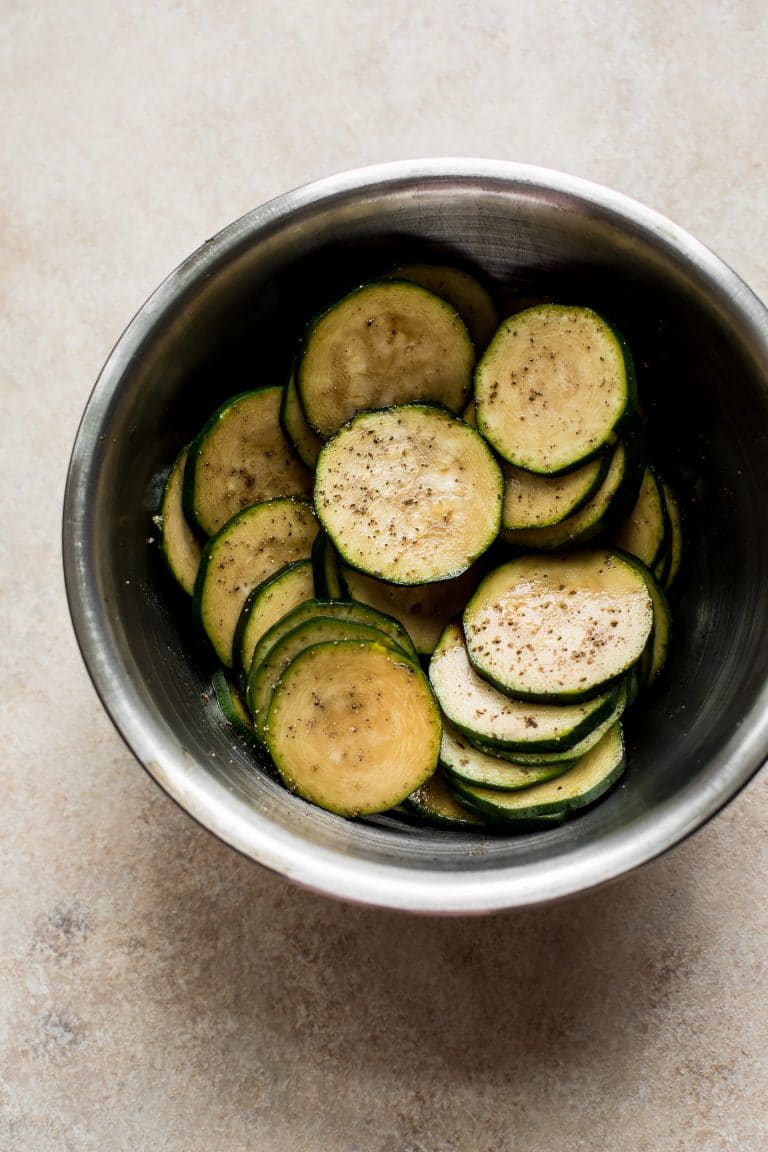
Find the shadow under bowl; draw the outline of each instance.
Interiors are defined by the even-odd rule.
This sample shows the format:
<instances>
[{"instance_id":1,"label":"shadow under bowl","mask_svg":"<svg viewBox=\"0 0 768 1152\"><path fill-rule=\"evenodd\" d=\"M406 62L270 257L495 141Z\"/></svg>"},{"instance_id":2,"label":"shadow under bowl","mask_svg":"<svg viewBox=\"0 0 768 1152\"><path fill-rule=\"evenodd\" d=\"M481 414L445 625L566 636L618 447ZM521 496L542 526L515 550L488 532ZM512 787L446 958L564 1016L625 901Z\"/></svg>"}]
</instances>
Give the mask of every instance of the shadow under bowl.
<instances>
[{"instance_id":1,"label":"shadow under bowl","mask_svg":"<svg viewBox=\"0 0 768 1152\"><path fill-rule=\"evenodd\" d=\"M390 164L341 175L294 191L254 211L205 243L161 285L132 321L107 361L85 410L73 451L64 506L64 565L71 615L88 670L112 719L140 762L181 806L220 838L268 868L319 892L375 905L433 913L474 913L556 899L618 877L681 841L728 802L768 758L768 312L737 276L703 246L663 217L612 191L554 172L504 162L438 160ZM210 699L211 657L191 621L190 603L172 584L151 538L162 482L172 458L225 396L285 377L306 320L351 286L405 259L456 262L479 271L503 297L543 296L593 307L609 316L624 333L635 355L639 393L651 427L651 454L681 497L686 559L674 600L673 645L664 678L628 723L628 769L623 783L597 806L560 828L521 836L446 833L388 823L344 821L288 794L237 741Z\"/></svg>"}]
</instances>

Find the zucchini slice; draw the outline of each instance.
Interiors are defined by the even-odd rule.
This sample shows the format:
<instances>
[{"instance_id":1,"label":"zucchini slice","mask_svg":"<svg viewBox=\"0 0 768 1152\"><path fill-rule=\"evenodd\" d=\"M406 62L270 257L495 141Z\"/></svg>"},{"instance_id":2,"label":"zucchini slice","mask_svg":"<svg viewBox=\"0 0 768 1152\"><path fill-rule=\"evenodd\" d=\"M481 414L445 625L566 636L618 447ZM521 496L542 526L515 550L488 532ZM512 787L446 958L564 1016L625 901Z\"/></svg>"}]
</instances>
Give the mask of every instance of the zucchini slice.
<instances>
[{"instance_id":1,"label":"zucchini slice","mask_svg":"<svg viewBox=\"0 0 768 1152\"><path fill-rule=\"evenodd\" d=\"M355 569L395 584L414 585L457 577L494 542L500 525L503 484L500 468L480 434L444 409L418 403L359 414L325 445L318 459L314 496L317 515L342 559Z\"/></svg>"},{"instance_id":2,"label":"zucchini slice","mask_svg":"<svg viewBox=\"0 0 768 1152\"><path fill-rule=\"evenodd\" d=\"M237 688L228 678L221 667L216 667L212 674L212 685L218 706L226 722L230 725L241 740L250 747L257 744L253 723L251 717L243 703Z\"/></svg>"},{"instance_id":3,"label":"zucchini slice","mask_svg":"<svg viewBox=\"0 0 768 1152\"><path fill-rule=\"evenodd\" d=\"M423 263L401 264L388 278L412 281L445 300L453 307L462 319L478 352L484 351L491 339L499 323L499 317L491 295L475 277L455 266Z\"/></svg>"},{"instance_id":4,"label":"zucchini slice","mask_svg":"<svg viewBox=\"0 0 768 1152\"><path fill-rule=\"evenodd\" d=\"M664 553L667 537L667 517L660 485L651 467L646 467L637 500L629 516L619 527L614 536L614 544L623 551L635 556L651 569Z\"/></svg>"},{"instance_id":5,"label":"zucchini slice","mask_svg":"<svg viewBox=\"0 0 768 1152\"><path fill-rule=\"evenodd\" d=\"M573 704L529 703L512 699L479 676L470 663L461 629L455 622L446 627L430 663L429 674L434 692L446 717L473 741L480 740L489 751L494 748L505 749L516 756L519 752L559 753L568 749L590 733L596 725L613 711L617 692L611 690L586 702Z\"/></svg>"},{"instance_id":6,"label":"zucchini slice","mask_svg":"<svg viewBox=\"0 0 768 1152\"><path fill-rule=\"evenodd\" d=\"M184 470L188 451L186 446L178 455L170 471L164 487L159 514L155 521L161 532L161 546L169 571L186 593L192 595L202 553L202 546L186 519L183 511L182 496Z\"/></svg>"},{"instance_id":7,"label":"zucchini slice","mask_svg":"<svg viewBox=\"0 0 768 1152\"><path fill-rule=\"evenodd\" d=\"M475 351L465 325L453 308L445 301L413 283L402 281L373 281L353 291L310 325L297 366L297 387L307 422L321 438L328 439L359 411L423 400L436 401L457 412L463 407L471 382Z\"/></svg>"},{"instance_id":8,"label":"zucchini slice","mask_svg":"<svg viewBox=\"0 0 768 1152\"><path fill-rule=\"evenodd\" d=\"M667 483L662 480L661 486L669 529L668 562L662 575L663 584L668 590L675 581L679 571L682 557L682 524L679 504L674 494Z\"/></svg>"},{"instance_id":9,"label":"zucchini slice","mask_svg":"<svg viewBox=\"0 0 768 1152\"><path fill-rule=\"evenodd\" d=\"M480 578L476 568L471 568L456 579L407 587L390 584L365 575L347 567L342 567L342 579L351 598L395 617L407 630L419 655L431 656L448 622L461 612Z\"/></svg>"},{"instance_id":10,"label":"zucchini slice","mask_svg":"<svg viewBox=\"0 0 768 1152\"><path fill-rule=\"evenodd\" d=\"M259 739L264 741L266 734L266 719L270 702L279 678L294 658L303 650L313 645L328 642L353 641L374 641L401 654L404 659L410 658L391 639L377 628L344 619L319 617L304 622L280 638L259 663L253 662L247 685L247 701Z\"/></svg>"},{"instance_id":11,"label":"zucchini slice","mask_svg":"<svg viewBox=\"0 0 768 1152\"><path fill-rule=\"evenodd\" d=\"M296 385L294 372L292 371L287 382L282 399L280 414L280 419L284 432L299 458L307 468L314 469L323 441L309 425L305 417Z\"/></svg>"},{"instance_id":12,"label":"zucchini slice","mask_svg":"<svg viewBox=\"0 0 768 1152\"><path fill-rule=\"evenodd\" d=\"M669 604L661 583L651 570L644 568L643 573L653 605L653 628L639 664L639 683L641 687L649 687L656 679L666 662L668 651L672 619Z\"/></svg>"},{"instance_id":13,"label":"zucchini slice","mask_svg":"<svg viewBox=\"0 0 768 1152\"><path fill-rule=\"evenodd\" d=\"M279 386L266 386L230 399L218 408L190 447L184 478L184 509L189 522L208 535L214 535L223 525L244 508L272 498L291 496L308 497L312 489L312 476L295 454L283 431L279 416L284 389Z\"/></svg>"},{"instance_id":14,"label":"zucchini slice","mask_svg":"<svg viewBox=\"0 0 768 1152\"><path fill-rule=\"evenodd\" d=\"M233 663L233 638L240 614L250 591L281 568L298 559L308 559L318 527L310 503L293 498L278 498L251 506L234 517L209 541L204 550L194 590L195 611L221 662L229 668Z\"/></svg>"},{"instance_id":15,"label":"zucchini slice","mask_svg":"<svg viewBox=\"0 0 768 1152\"><path fill-rule=\"evenodd\" d=\"M614 329L601 317L588 308L546 304L519 313L503 323L479 363L475 375L475 397L478 428L504 459L529 471L550 474L569 471L615 441L618 428L635 403L634 374L629 350Z\"/></svg>"},{"instance_id":16,"label":"zucchini slice","mask_svg":"<svg viewBox=\"0 0 768 1152\"><path fill-rule=\"evenodd\" d=\"M348 593L342 577L340 561L325 532L321 531L318 535L313 547L312 560L315 588L317 597L323 599L348 599Z\"/></svg>"},{"instance_id":17,"label":"zucchini slice","mask_svg":"<svg viewBox=\"0 0 768 1152\"><path fill-rule=\"evenodd\" d=\"M626 441L619 441L610 455L608 469L600 486L579 510L556 523L546 526L503 531L503 540L517 547L553 551L585 543L601 533L619 503L624 507L628 501L628 494L634 502L641 475L634 453Z\"/></svg>"},{"instance_id":18,"label":"zucchini slice","mask_svg":"<svg viewBox=\"0 0 768 1152\"><path fill-rule=\"evenodd\" d=\"M525 700L570 701L584 700L603 692L640 658L653 624L653 607L644 577L628 558L605 549L560 555L521 556L501 566L483 580L464 611L463 622L469 659L480 675L514 697Z\"/></svg>"},{"instance_id":19,"label":"zucchini slice","mask_svg":"<svg viewBox=\"0 0 768 1152\"><path fill-rule=\"evenodd\" d=\"M485 822L480 815L469 810L459 802L439 768L433 775L403 802L406 814L416 816L420 822L444 828L461 829L481 827Z\"/></svg>"},{"instance_id":20,"label":"zucchini slice","mask_svg":"<svg viewBox=\"0 0 768 1152\"><path fill-rule=\"evenodd\" d=\"M564 815L591 804L603 795L618 781L625 768L624 742L620 724L615 724L597 745L572 768L555 778L518 791L503 791L476 786L456 780L454 785L460 800L489 819L501 821L536 818L549 815Z\"/></svg>"},{"instance_id":21,"label":"zucchini slice","mask_svg":"<svg viewBox=\"0 0 768 1152\"><path fill-rule=\"evenodd\" d=\"M489 752L482 751L473 746L465 736L452 726L444 722L439 763L450 778L483 787L516 790L528 787L561 774L575 762L571 760L550 764L521 766L510 763Z\"/></svg>"},{"instance_id":22,"label":"zucchini slice","mask_svg":"<svg viewBox=\"0 0 768 1152\"><path fill-rule=\"evenodd\" d=\"M553 767L558 765L563 769L571 766L590 751L621 718L630 702L630 689L642 662L642 657L640 662L629 671L616 692L613 710L577 743L560 752L539 752L511 751L491 745L473 737L467 737L478 750L497 757L520 768Z\"/></svg>"},{"instance_id":23,"label":"zucchini slice","mask_svg":"<svg viewBox=\"0 0 768 1152\"><path fill-rule=\"evenodd\" d=\"M267 718L266 733L268 749L286 787L325 809L349 817L384 811L400 803L430 777L437 766L441 732L440 715L426 678L417 666L392 649L375 642L342 641L315 645L301 652L284 671L273 694Z\"/></svg>"},{"instance_id":24,"label":"zucchini slice","mask_svg":"<svg viewBox=\"0 0 768 1152\"><path fill-rule=\"evenodd\" d=\"M305 559L286 565L250 592L241 612L235 633L233 647L235 662L243 674L247 677L256 645L261 638L275 623L300 604L313 599L315 592L312 561Z\"/></svg>"},{"instance_id":25,"label":"zucchini slice","mask_svg":"<svg viewBox=\"0 0 768 1152\"><path fill-rule=\"evenodd\" d=\"M349 621L376 628L415 661L418 657L408 634L398 621L373 608L349 601L313 599L297 606L274 624L259 640L252 655L251 664L252 669L264 660L273 646L285 635L306 621L322 618Z\"/></svg>"},{"instance_id":26,"label":"zucchini slice","mask_svg":"<svg viewBox=\"0 0 768 1152\"><path fill-rule=\"evenodd\" d=\"M543 475L525 470L502 460L504 491L501 524L503 534L526 529L537 529L560 523L580 509L605 481L614 453L605 452L569 473L552 476ZM470 401L461 418L472 427L477 427L474 401Z\"/></svg>"}]
</instances>

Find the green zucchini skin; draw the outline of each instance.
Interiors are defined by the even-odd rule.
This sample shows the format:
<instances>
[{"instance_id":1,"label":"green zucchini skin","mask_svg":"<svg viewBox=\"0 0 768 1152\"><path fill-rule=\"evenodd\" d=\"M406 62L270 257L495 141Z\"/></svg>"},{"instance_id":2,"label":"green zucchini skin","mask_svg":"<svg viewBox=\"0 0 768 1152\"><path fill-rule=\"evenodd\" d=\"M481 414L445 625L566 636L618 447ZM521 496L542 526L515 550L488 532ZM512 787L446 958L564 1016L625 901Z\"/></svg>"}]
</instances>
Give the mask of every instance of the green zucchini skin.
<instances>
[{"instance_id":1,"label":"green zucchini skin","mask_svg":"<svg viewBox=\"0 0 768 1152\"><path fill-rule=\"evenodd\" d=\"M461 801L484 815L486 819L500 822L537 819L546 816L566 817L594 803L608 792L620 779L626 768L625 750L621 725L617 724L606 735L598 746L568 771L551 780L514 792L503 792L454 781L454 787Z\"/></svg>"},{"instance_id":2,"label":"green zucchini skin","mask_svg":"<svg viewBox=\"0 0 768 1152\"><path fill-rule=\"evenodd\" d=\"M494 543L500 527L503 486L501 470L488 446L476 431L440 405L415 403L359 413L325 444L318 459L314 495L317 516L345 565L388 583L411 586L454 579L466 571Z\"/></svg>"},{"instance_id":3,"label":"green zucchini skin","mask_svg":"<svg viewBox=\"0 0 768 1152\"><path fill-rule=\"evenodd\" d=\"M191 597L202 554L202 546L197 536L188 523L184 514L182 496L184 472L189 446L185 446L181 451L172 465L164 486L159 513L154 522L161 532L161 549L169 572L182 589Z\"/></svg>"},{"instance_id":4,"label":"green zucchini skin","mask_svg":"<svg viewBox=\"0 0 768 1152\"><path fill-rule=\"evenodd\" d=\"M254 648L261 637L271 626L299 604L314 598L315 591L311 560L304 559L293 562L282 568L252 589L244 604L238 620L233 639L233 653L235 669L246 681Z\"/></svg>"},{"instance_id":5,"label":"green zucchini skin","mask_svg":"<svg viewBox=\"0 0 768 1152\"><path fill-rule=\"evenodd\" d=\"M485 821L481 816L462 805L438 768L430 778L403 801L406 816L415 817L418 822L441 828L456 830L474 830L485 825Z\"/></svg>"},{"instance_id":6,"label":"green zucchini skin","mask_svg":"<svg viewBox=\"0 0 768 1152\"><path fill-rule=\"evenodd\" d=\"M296 607L273 625L259 640L252 657L252 668L265 659L273 646L287 633L307 621L322 618L338 619L357 623L376 628L387 636L413 660L418 662L418 657L408 634L399 621L365 605L349 601L329 600L315 598Z\"/></svg>"},{"instance_id":7,"label":"green zucchini skin","mask_svg":"<svg viewBox=\"0 0 768 1152\"><path fill-rule=\"evenodd\" d=\"M311 428L306 419L296 384L294 371L292 371L284 390L280 411L280 422L287 438L293 446L298 457L308 469L313 470L324 441Z\"/></svg>"},{"instance_id":8,"label":"green zucchini skin","mask_svg":"<svg viewBox=\"0 0 768 1152\"><path fill-rule=\"evenodd\" d=\"M314 645L332 642L371 641L388 648L404 659L412 659L389 636L377 628L340 618L318 617L305 621L280 637L258 664L254 659L248 679L246 697L249 710L253 719L257 737L262 743L266 743L266 719L273 694L279 679L290 663L304 650Z\"/></svg>"},{"instance_id":9,"label":"green zucchini skin","mask_svg":"<svg viewBox=\"0 0 768 1152\"><path fill-rule=\"evenodd\" d=\"M325 441L360 412L419 401L438 402L455 412L462 410L470 388L476 352L464 323L449 303L411 281L370 281L351 292L311 322L302 342L296 366L296 386L308 424Z\"/></svg>"},{"instance_id":10,"label":"green zucchini skin","mask_svg":"<svg viewBox=\"0 0 768 1152\"><path fill-rule=\"evenodd\" d=\"M440 714L427 680L418 665L377 641L337 641L316 644L302 650L282 672L272 697L265 725L266 743L273 762L289 790L331 812L352 818L389 810L399 804L429 778L437 767L441 728Z\"/></svg>"},{"instance_id":11,"label":"green zucchini skin","mask_svg":"<svg viewBox=\"0 0 768 1152\"><path fill-rule=\"evenodd\" d=\"M552 764L546 763L538 765L522 766L503 760L493 750L482 751L475 747L465 735L444 720L440 756L440 765L448 779L493 789L512 791L526 788L561 774L573 765L576 760L566 760Z\"/></svg>"},{"instance_id":12,"label":"green zucchini skin","mask_svg":"<svg viewBox=\"0 0 768 1152\"><path fill-rule=\"evenodd\" d=\"M503 322L475 369L474 386L477 426L501 457L520 468L552 476L568 473L615 444L636 406L636 381L631 350L620 332L607 320L588 308L557 304L542 304L516 314ZM558 439L551 422L558 419L557 404L561 396L566 399L565 428ZM607 395L592 396L589 390L601 371L614 373L612 388L604 375L598 387L607 390ZM579 334L571 349L562 353L563 338L575 331ZM577 384L563 390L561 372ZM603 354L598 360L590 341L599 345ZM586 357L586 367L578 368L579 355ZM608 408L600 421L591 414ZM579 392L579 404L572 398L575 390ZM536 442L537 438L547 441L546 448ZM553 434L557 442L548 441Z\"/></svg>"},{"instance_id":13,"label":"green zucchini skin","mask_svg":"<svg viewBox=\"0 0 768 1152\"><path fill-rule=\"evenodd\" d=\"M221 667L216 667L212 673L212 685L217 703L224 719L232 728L240 740L249 748L258 747L258 742L252 721L247 709L243 704L236 686L231 683Z\"/></svg>"},{"instance_id":14,"label":"green zucchini skin","mask_svg":"<svg viewBox=\"0 0 768 1152\"><path fill-rule=\"evenodd\" d=\"M344 581L339 559L325 531L320 531L315 541L312 553L312 562L316 595L319 599L340 600L350 600L349 592Z\"/></svg>"},{"instance_id":15,"label":"green zucchini skin","mask_svg":"<svg viewBox=\"0 0 768 1152\"><path fill-rule=\"evenodd\" d=\"M216 535L211 537L204 548L193 594L194 612L222 664L232 668L234 659L233 641L240 614L251 590L281 568L297 559L308 559L318 527L310 503L288 496L267 501L248 507L228 521Z\"/></svg>"},{"instance_id":16,"label":"green zucchini skin","mask_svg":"<svg viewBox=\"0 0 768 1152\"><path fill-rule=\"evenodd\" d=\"M652 602L642 575L624 554L605 548L558 554L534 554L514 558L493 571L483 580L464 610L463 626L470 661L479 675L510 696L523 701L584 702L604 693L621 680L640 657L652 627ZM529 649L536 654L534 662L524 655Z\"/></svg>"},{"instance_id":17,"label":"green zucchini skin","mask_svg":"<svg viewBox=\"0 0 768 1152\"><path fill-rule=\"evenodd\" d=\"M205 536L213 536L235 515L247 507L279 497L309 498L312 488L311 474L296 455L292 445L286 438L279 420L284 388L278 385L267 385L235 396L218 407L190 446L185 466L183 490L183 506L187 521Z\"/></svg>"},{"instance_id":18,"label":"green zucchini skin","mask_svg":"<svg viewBox=\"0 0 768 1152\"><path fill-rule=\"evenodd\" d=\"M533 704L515 700L479 675L471 663L460 625L453 621L445 629L431 660L429 673L434 692L447 719L476 746L489 753L514 759L521 754L536 755L542 759L567 755L569 749L585 738L602 722L614 713L618 694L615 688L587 703L560 705L546 701Z\"/></svg>"}]
</instances>

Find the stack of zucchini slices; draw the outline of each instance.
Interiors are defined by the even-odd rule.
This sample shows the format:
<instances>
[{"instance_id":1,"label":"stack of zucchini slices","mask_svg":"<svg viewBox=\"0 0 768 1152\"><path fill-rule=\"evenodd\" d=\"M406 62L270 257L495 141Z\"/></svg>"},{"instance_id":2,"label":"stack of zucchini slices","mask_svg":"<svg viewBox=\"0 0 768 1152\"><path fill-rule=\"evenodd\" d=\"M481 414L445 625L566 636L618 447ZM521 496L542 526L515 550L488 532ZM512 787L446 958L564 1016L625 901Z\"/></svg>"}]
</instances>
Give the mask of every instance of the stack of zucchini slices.
<instances>
[{"instance_id":1,"label":"stack of zucchini slices","mask_svg":"<svg viewBox=\"0 0 768 1152\"><path fill-rule=\"evenodd\" d=\"M223 403L170 468L157 521L169 570L188 594L218 662L212 681L221 711L243 740L267 754L286 787L329 811L349 817L392 811L401 818L461 829L494 826L516 831L552 826L595 801L620 777L625 763L621 718L640 690L655 681L666 656L671 620L666 595L682 560L680 514L671 489L647 463L630 353L617 332L590 308L537 304L500 323L491 296L474 277L454 267L409 264L352 291L308 325L286 385L261 387Z\"/></svg>"}]
</instances>

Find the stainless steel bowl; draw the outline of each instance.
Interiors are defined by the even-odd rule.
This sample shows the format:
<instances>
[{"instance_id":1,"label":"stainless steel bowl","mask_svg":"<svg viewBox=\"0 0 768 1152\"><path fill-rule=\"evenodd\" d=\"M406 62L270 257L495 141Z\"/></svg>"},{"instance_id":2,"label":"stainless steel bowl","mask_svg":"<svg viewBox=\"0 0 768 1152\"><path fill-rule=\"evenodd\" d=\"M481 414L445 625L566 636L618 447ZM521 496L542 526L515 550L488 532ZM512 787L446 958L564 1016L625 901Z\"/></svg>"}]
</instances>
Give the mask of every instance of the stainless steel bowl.
<instances>
[{"instance_id":1,"label":"stainless steel bowl","mask_svg":"<svg viewBox=\"0 0 768 1152\"><path fill-rule=\"evenodd\" d=\"M473 913L551 900L606 882L660 854L699 827L735 795L768 756L768 313L747 287L713 254L668 220L615 192L554 172L495 161L437 160L399 163L360 170L304 187L259 208L208 241L162 284L134 318L110 356L89 400L73 450L64 507L64 563L72 618L89 672L118 730L156 781L199 822L248 857L302 885L348 900L431 913ZM640 385L653 429L653 451L683 496L687 554L675 610L674 645L662 690L648 699L629 725L629 767L625 782L593 810L560 829L514 838L451 834L343 821L290 796L255 766L207 701L209 659L190 622L189 604L175 592L149 539L164 468L221 398L284 373L304 319L350 284L400 259L426 256L472 262L501 288L591 304L612 316L635 348Z\"/></svg>"}]
</instances>

